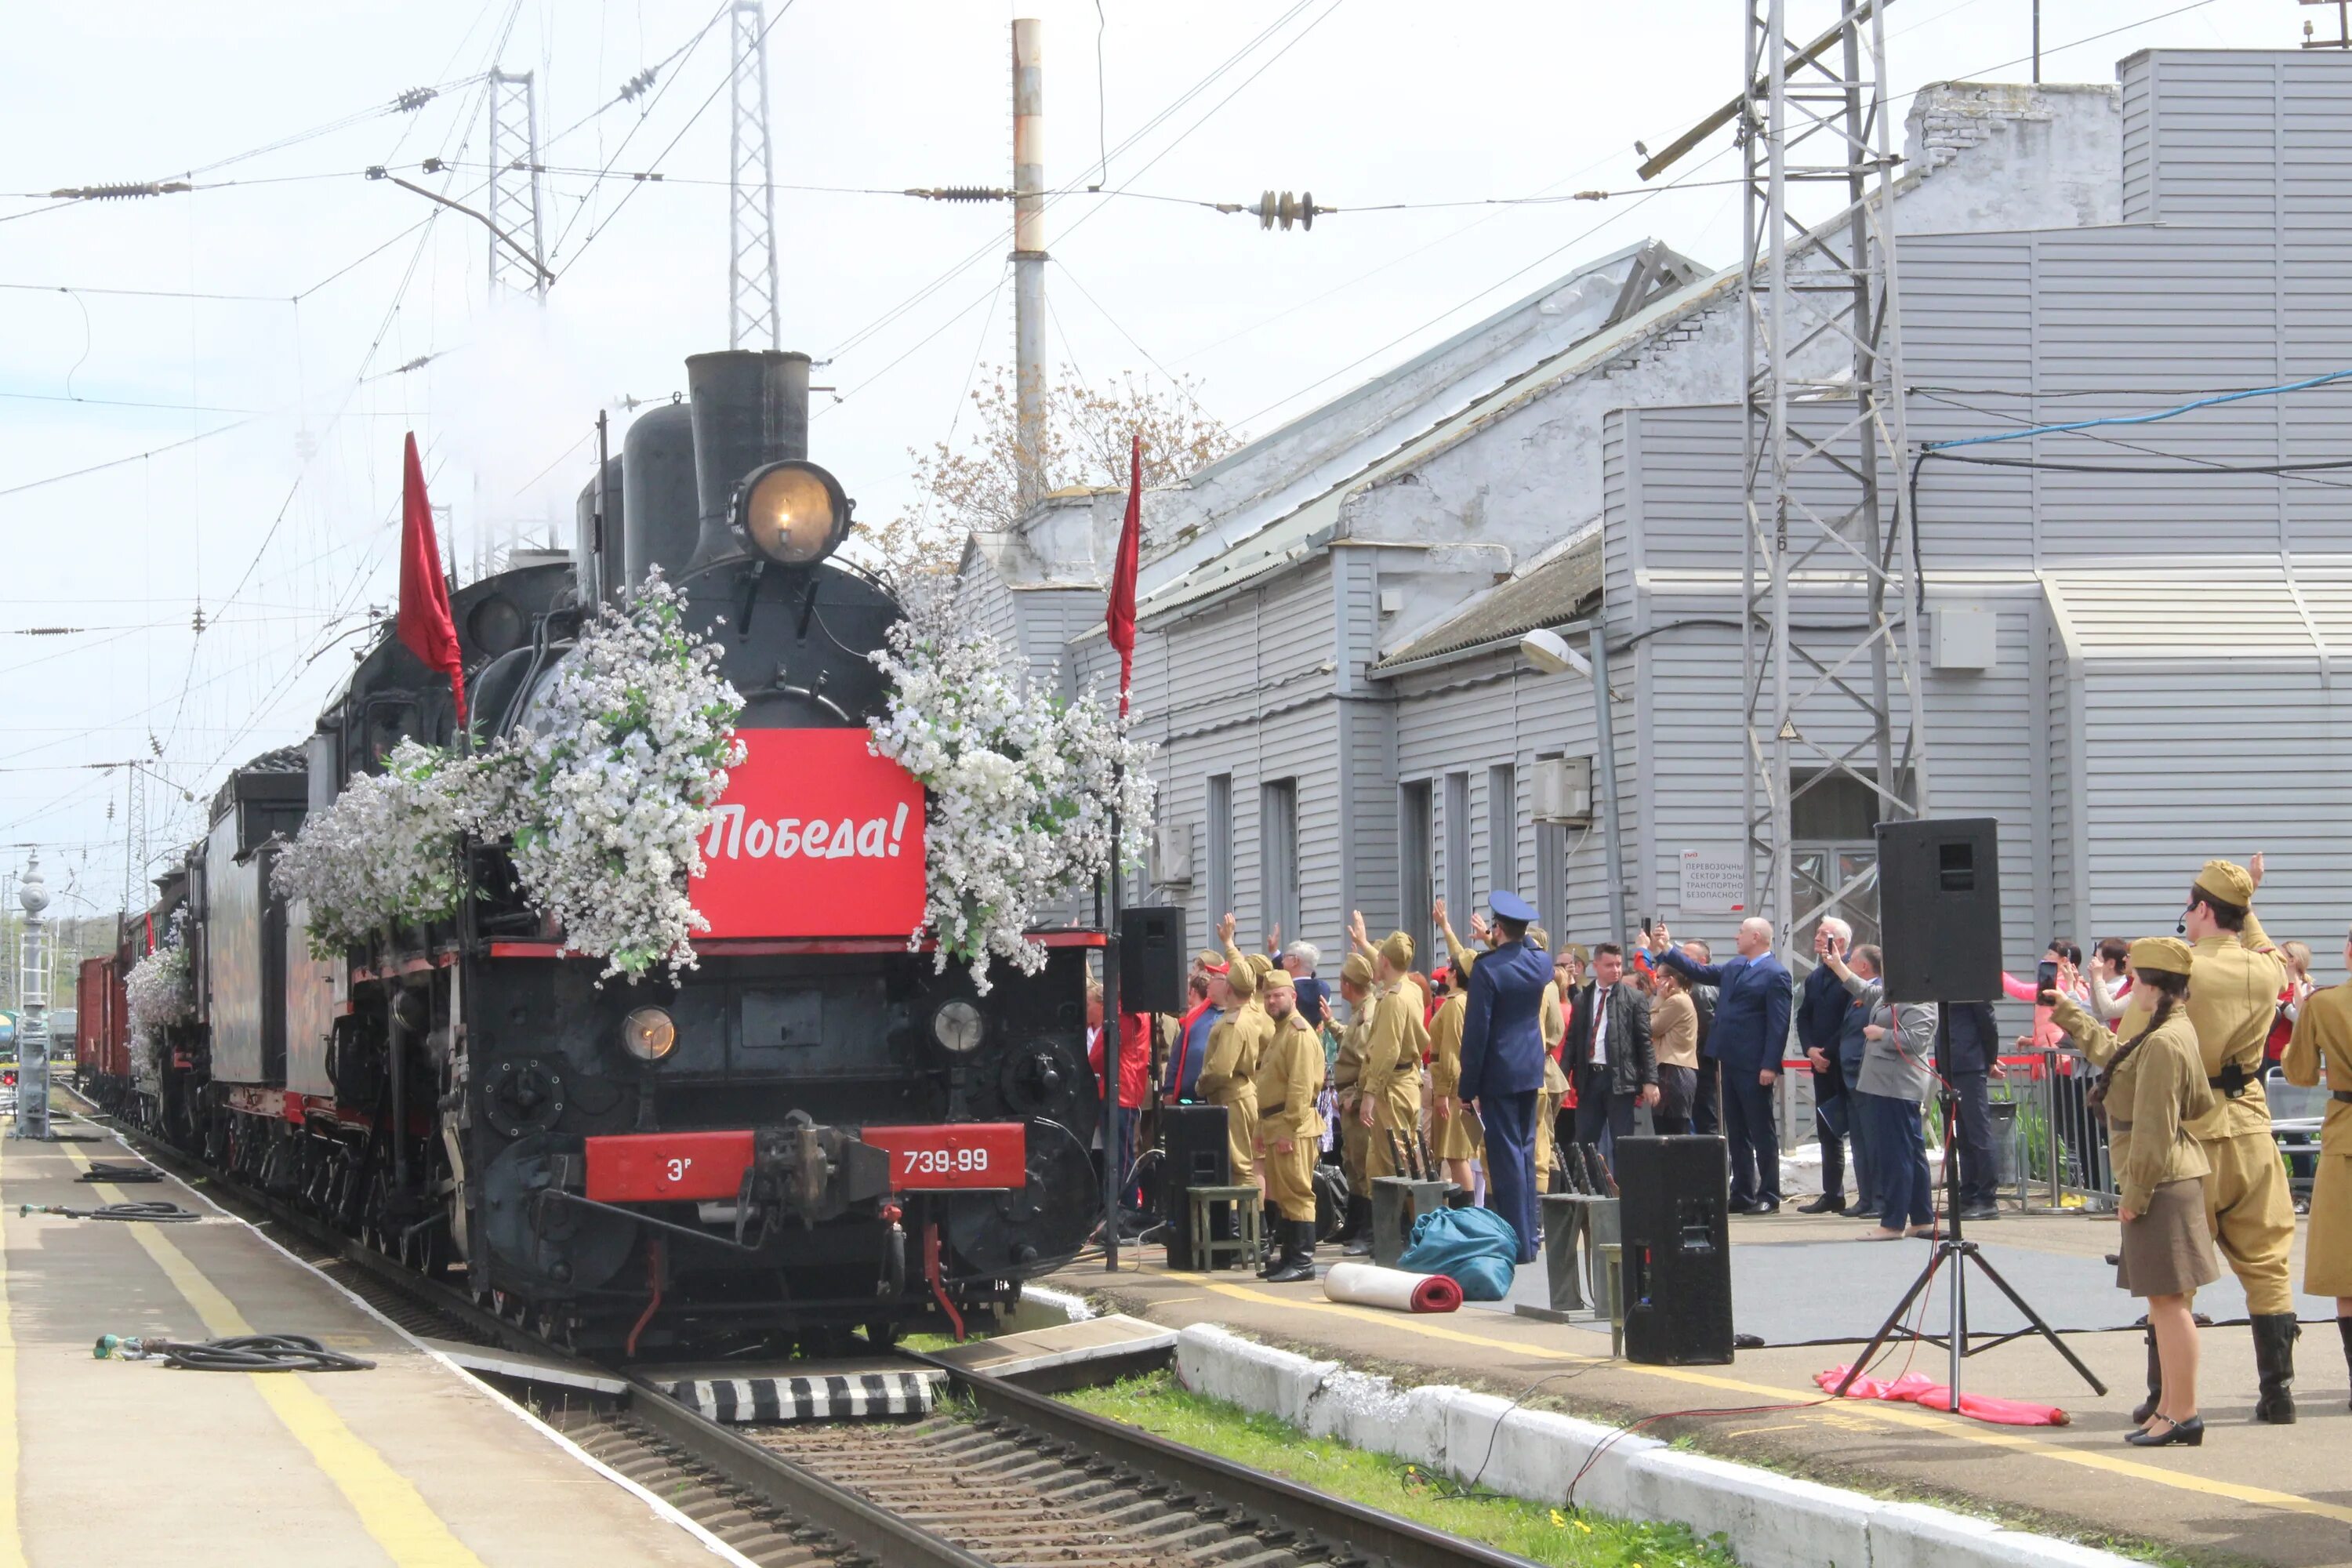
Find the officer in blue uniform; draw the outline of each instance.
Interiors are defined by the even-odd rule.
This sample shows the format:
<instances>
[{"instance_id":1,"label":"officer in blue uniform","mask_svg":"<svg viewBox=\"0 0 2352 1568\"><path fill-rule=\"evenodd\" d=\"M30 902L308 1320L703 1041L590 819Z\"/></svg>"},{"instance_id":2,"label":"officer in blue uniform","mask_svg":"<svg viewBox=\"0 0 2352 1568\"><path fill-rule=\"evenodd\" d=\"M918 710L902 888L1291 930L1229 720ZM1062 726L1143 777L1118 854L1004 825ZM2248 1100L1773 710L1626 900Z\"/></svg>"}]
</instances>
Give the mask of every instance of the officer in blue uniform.
<instances>
[{"instance_id":1,"label":"officer in blue uniform","mask_svg":"<svg viewBox=\"0 0 2352 1568\"><path fill-rule=\"evenodd\" d=\"M1486 1132L1490 1206L1504 1215L1518 1233L1520 1263L1533 1262L1538 1254L1539 1233L1533 1163L1536 1106L1547 1057L1538 1017L1545 989L1553 978L1549 955L1528 946L1524 936L1538 911L1510 890L1491 892L1489 904L1502 940L1472 968L1463 1024L1459 1098L1476 1110Z\"/></svg>"}]
</instances>

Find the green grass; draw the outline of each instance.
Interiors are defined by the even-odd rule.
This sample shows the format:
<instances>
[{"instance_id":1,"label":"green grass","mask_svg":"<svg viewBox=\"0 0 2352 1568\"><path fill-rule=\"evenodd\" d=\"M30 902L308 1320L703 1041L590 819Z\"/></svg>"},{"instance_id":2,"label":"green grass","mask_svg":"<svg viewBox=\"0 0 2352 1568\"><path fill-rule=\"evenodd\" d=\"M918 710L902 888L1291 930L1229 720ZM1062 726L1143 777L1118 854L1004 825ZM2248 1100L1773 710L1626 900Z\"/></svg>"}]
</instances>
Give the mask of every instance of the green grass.
<instances>
[{"instance_id":1,"label":"green grass","mask_svg":"<svg viewBox=\"0 0 2352 1568\"><path fill-rule=\"evenodd\" d=\"M1702 1541L1685 1526L1627 1522L1580 1510L1558 1509L1504 1496L1483 1487L1465 1491L1453 1480L1412 1465L1328 1439L1311 1438L1278 1419L1184 1391L1163 1371L1065 1396L1069 1404L1256 1469L1545 1563L1578 1568L1732 1568L1736 1561L1721 1541Z\"/></svg>"}]
</instances>

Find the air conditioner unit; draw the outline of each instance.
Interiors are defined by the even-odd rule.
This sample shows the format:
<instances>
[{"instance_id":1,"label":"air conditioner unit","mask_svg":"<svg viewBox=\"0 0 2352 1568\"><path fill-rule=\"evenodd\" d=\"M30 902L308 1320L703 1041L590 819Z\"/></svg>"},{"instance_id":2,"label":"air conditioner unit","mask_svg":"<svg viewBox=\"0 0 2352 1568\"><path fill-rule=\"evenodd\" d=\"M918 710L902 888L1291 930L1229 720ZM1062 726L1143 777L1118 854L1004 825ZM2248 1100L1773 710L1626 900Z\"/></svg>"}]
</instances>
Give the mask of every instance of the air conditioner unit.
<instances>
[{"instance_id":1,"label":"air conditioner unit","mask_svg":"<svg viewBox=\"0 0 2352 1568\"><path fill-rule=\"evenodd\" d=\"M1163 822L1157 826L1151 880L1157 886L1189 886L1193 880L1194 823L1187 822Z\"/></svg>"},{"instance_id":2,"label":"air conditioner unit","mask_svg":"<svg viewBox=\"0 0 2352 1568\"><path fill-rule=\"evenodd\" d=\"M1592 816L1591 759L1581 757L1538 758L1532 781L1533 810L1534 822L1583 826L1591 823Z\"/></svg>"}]
</instances>

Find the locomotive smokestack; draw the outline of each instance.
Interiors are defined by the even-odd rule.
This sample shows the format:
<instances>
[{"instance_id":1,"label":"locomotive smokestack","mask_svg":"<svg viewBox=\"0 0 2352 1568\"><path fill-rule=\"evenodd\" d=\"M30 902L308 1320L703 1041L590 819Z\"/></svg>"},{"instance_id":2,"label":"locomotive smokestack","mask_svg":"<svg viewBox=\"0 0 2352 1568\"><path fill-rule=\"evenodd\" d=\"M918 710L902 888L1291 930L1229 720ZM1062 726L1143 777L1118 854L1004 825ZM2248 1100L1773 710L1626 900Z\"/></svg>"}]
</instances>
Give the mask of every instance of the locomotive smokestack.
<instances>
[{"instance_id":1,"label":"locomotive smokestack","mask_svg":"<svg viewBox=\"0 0 2352 1568\"><path fill-rule=\"evenodd\" d=\"M730 502L738 485L755 467L784 458L806 458L810 358L804 353L772 351L727 351L690 356L687 362L700 524L694 563L697 567L746 553L731 525Z\"/></svg>"}]
</instances>

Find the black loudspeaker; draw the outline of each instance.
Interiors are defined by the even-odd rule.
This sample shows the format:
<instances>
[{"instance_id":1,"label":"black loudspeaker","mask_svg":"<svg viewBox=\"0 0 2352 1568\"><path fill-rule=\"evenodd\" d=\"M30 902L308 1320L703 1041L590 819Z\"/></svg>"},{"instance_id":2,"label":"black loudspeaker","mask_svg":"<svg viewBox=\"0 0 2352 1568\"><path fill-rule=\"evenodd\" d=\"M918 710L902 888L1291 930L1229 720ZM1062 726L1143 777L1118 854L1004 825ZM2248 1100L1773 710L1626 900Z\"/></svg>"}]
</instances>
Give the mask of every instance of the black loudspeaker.
<instances>
[{"instance_id":1,"label":"black loudspeaker","mask_svg":"<svg viewBox=\"0 0 2352 1568\"><path fill-rule=\"evenodd\" d=\"M1662 1365L1725 1364L1733 1362L1734 1338L1727 1224L1728 1174L1725 1141L1717 1136L1678 1135L1660 1137L1619 1137L1615 1142L1615 1174L1620 1193L1625 1355L1633 1363Z\"/></svg>"},{"instance_id":2,"label":"black loudspeaker","mask_svg":"<svg viewBox=\"0 0 2352 1568\"><path fill-rule=\"evenodd\" d=\"M1998 824L1990 817L1882 823L1875 827L1885 993L1897 1002L1916 1004L1997 1000L2002 996L2000 900L1998 870Z\"/></svg>"},{"instance_id":3,"label":"black loudspeaker","mask_svg":"<svg viewBox=\"0 0 2352 1568\"><path fill-rule=\"evenodd\" d=\"M1170 1268L1190 1268L1192 1249L1190 1205L1185 1194L1188 1187L1232 1185L1227 1109L1215 1104L1163 1105L1160 1112L1160 1144L1165 1155L1160 1167L1160 1206L1167 1226L1167 1253Z\"/></svg>"},{"instance_id":4,"label":"black loudspeaker","mask_svg":"<svg viewBox=\"0 0 2352 1568\"><path fill-rule=\"evenodd\" d=\"M1180 1016L1187 1010L1183 910L1178 907L1154 906L1123 910L1120 922L1119 1005L1123 1012Z\"/></svg>"}]
</instances>

